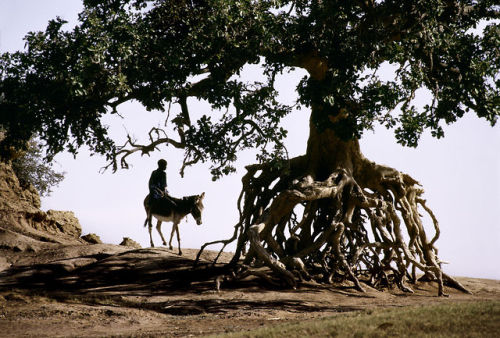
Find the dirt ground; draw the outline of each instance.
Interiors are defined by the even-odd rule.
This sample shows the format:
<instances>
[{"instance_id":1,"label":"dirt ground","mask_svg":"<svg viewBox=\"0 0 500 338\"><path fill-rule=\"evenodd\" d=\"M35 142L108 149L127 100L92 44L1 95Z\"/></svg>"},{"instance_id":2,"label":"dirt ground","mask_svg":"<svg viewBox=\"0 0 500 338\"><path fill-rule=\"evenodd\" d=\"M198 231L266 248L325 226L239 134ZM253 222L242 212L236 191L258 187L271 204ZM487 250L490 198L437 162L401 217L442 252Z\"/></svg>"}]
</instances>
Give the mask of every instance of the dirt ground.
<instances>
[{"instance_id":1,"label":"dirt ground","mask_svg":"<svg viewBox=\"0 0 500 338\"><path fill-rule=\"evenodd\" d=\"M500 281L465 278L458 279L474 293L470 295L446 287L449 298L437 297L436 283L421 283L412 286L416 294L409 294L396 290L379 291L368 288L367 293L360 293L349 286L333 287L306 282L295 290L280 290L252 277L237 283L223 282L217 292L215 278L221 273L222 265L212 267L209 263L216 253L208 252L203 255L202 264L193 269L193 260L198 250L186 249L182 257L164 248L137 249L101 244L102 245L64 246L31 253L6 251L0 252L0 261L6 269L0 272L0 337L34 336L41 337L75 336L80 337L103 336L165 337L196 336L249 330L285 322L305 321L346 312L377 308L401 307L413 305L500 299ZM224 253L221 260L228 261L232 255Z\"/></svg>"}]
</instances>

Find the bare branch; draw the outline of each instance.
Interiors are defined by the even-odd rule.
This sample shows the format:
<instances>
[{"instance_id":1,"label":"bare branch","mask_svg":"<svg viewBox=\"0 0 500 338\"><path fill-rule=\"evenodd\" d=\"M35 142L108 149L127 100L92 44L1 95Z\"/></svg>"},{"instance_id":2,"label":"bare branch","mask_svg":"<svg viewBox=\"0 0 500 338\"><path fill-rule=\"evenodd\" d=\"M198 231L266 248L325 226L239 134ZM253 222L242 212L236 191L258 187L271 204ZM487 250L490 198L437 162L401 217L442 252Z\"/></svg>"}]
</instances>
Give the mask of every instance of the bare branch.
<instances>
[{"instance_id":1,"label":"bare branch","mask_svg":"<svg viewBox=\"0 0 500 338\"><path fill-rule=\"evenodd\" d=\"M114 152L110 163L101 169L102 172L112 167L112 172L116 172L118 168L118 161L120 164L120 169L128 169L129 165L127 161L127 157L135 153L140 152L141 156L148 155L152 152L159 149L157 148L163 144L171 145L179 149L185 149L185 144L169 138L163 129L154 127L148 133L151 143L147 144L139 144L134 141L130 135L127 135L127 141Z\"/></svg>"}]
</instances>

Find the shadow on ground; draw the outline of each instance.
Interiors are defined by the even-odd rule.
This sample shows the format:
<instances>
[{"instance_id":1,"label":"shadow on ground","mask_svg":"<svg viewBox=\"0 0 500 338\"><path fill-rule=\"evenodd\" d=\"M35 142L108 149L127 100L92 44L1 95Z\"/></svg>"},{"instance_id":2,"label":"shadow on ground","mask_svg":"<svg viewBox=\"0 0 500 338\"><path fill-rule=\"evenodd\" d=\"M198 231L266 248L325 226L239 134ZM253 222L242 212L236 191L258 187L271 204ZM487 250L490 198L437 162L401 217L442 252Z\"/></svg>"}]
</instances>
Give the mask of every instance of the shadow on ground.
<instances>
[{"instance_id":1,"label":"shadow on ground","mask_svg":"<svg viewBox=\"0 0 500 338\"><path fill-rule=\"evenodd\" d=\"M163 248L133 250L116 254L100 253L56 260L41 264L14 266L0 273L0 293L14 289L26 292L32 295L40 295L61 302L91 305L108 305L120 307L139 308L174 315L188 315L206 313L223 313L235 310L271 310L277 308L292 312L327 311L341 312L357 310L356 307L310 304L294 299L261 300L244 299L220 299L217 295L215 283L216 278L227 271L225 265L221 264L214 265L206 260L194 267L193 255L187 257L178 256ZM277 289L251 278L237 283L225 283L223 288L260 294ZM319 286L318 289L308 288L307 292L321 291ZM169 301L162 300L162 296L170 297ZM202 299L193 299L202 294ZM177 296L174 302L171 296Z\"/></svg>"},{"instance_id":2,"label":"shadow on ground","mask_svg":"<svg viewBox=\"0 0 500 338\"><path fill-rule=\"evenodd\" d=\"M110 295L114 292L122 294L126 292L135 295L144 295L153 292L157 295L167 291L170 296L173 292L184 293L189 289L195 292L201 292L214 285L214 277L223 272L223 266L213 266L205 262L194 268L192 259L174 255L164 249L139 249L116 254L101 253L64 259L41 264L14 266L7 270L0 273L0 290L13 288L22 289L42 289L48 291L63 291L86 294L91 292Z\"/></svg>"}]
</instances>

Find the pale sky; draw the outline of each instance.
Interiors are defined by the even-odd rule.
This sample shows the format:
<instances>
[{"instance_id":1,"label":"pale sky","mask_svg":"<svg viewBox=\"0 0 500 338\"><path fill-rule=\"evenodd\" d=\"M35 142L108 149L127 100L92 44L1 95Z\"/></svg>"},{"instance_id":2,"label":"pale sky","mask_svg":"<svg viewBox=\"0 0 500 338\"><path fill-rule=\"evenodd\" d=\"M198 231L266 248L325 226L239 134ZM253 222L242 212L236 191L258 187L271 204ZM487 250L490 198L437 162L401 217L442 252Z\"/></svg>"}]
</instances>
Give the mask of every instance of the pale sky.
<instances>
[{"instance_id":1,"label":"pale sky","mask_svg":"<svg viewBox=\"0 0 500 338\"><path fill-rule=\"evenodd\" d=\"M437 140L424 133L417 150L396 145L392 132L378 127L375 132L367 132L361 141L361 148L366 157L378 163L388 165L409 174L420 182L426 191L424 197L439 220L441 236L437 243L440 258L450 263L443 269L452 275L500 279L500 125L491 128L487 122L469 114L454 124L445 128L445 139ZM178 197L206 192L203 225L197 226L191 215L180 226L182 248L199 248L204 242L231 237L238 215L236 204L241 187L241 177L245 174L244 166L256 162L251 150L241 155L237 164L238 172L213 183L206 164L188 169L184 180L178 175L183 154L171 148L162 148L161 152L155 153L150 157L131 157L132 169L99 174L99 169L106 164L103 158L90 155L84 148L76 159L67 154L58 155L56 169L66 171L66 178L53 192L51 196L42 199L42 209L72 210L79 219L84 233L96 233L104 242L117 244L125 237L130 237L145 247L149 246L149 234L143 226L145 215L141 202L148 192L147 183L151 171L155 169L157 160L164 157L169 163L167 171L169 192ZM23 36L29 31L44 29L48 20L60 16L70 22L68 28L75 24L82 5L80 0L0 0L0 52L13 51L24 48ZM120 112L126 119L107 118L112 137L122 140L126 129L141 139L151 126L161 124L164 117L160 112L148 112L136 103L120 106ZM286 143L291 157L304 154L307 137L309 112L305 109L291 113L283 123L290 133ZM281 100L293 103L295 85L304 73L295 73L281 77L279 87ZM254 78L259 67L247 68L243 76ZM192 110L195 115L206 109L203 104L194 102ZM432 224L426 219L425 228L430 238L434 232ZM162 227L168 242L171 224L164 223ZM158 247L162 244L159 236L154 229L153 240Z\"/></svg>"}]
</instances>

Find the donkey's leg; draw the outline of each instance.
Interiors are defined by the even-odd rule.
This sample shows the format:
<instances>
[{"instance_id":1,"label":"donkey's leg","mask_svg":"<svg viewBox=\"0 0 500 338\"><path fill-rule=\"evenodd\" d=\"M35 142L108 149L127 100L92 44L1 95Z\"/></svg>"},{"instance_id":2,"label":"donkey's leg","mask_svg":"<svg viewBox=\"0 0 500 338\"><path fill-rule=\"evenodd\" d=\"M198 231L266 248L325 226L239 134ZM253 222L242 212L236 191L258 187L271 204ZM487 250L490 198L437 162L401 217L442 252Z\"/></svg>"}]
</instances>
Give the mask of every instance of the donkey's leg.
<instances>
[{"instance_id":1,"label":"donkey's leg","mask_svg":"<svg viewBox=\"0 0 500 338\"><path fill-rule=\"evenodd\" d=\"M151 217L152 216L148 215L148 219L147 220L148 224L148 228L150 237L150 243L151 247L154 247L154 245L152 237L152 222Z\"/></svg>"},{"instance_id":2,"label":"donkey's leg","mask_svg":"<svg viewBox=\"0 0 500 338\"><path fill-rule=\"evenodd\" d=\"M171 250L173 250L172 241L176 227L176 224L174 220L172 227L171 234L170 233L169 248Z\"/></svg>"},{"instance_id":3,"label":"donkey's leg","mask_svg":"<svg viewBox=\"0 0 500 338\"><path fill-rule=\"evenodd\" d=\"M176 223L175 226L176 234L177 232L178 248L179 252L177 253L180 255L182 255L181 247L180 236L178 224L180 223Z\"/></svg>"},{"instance_id":4,"label":"donkey's leg","mask_svg":"<svg viewBox=\"0 0 500 338\"><path fill-rule=\"evenodd\" d=\"M148 225L148 229L150 237L150 243L151 247L154 247L154 244L152 238L152 215L146 207L146 209L147 217L144 223L144 226Z\"/></svg>"},{"instance_id":5,"label":"donkey's leg","mask_svg":"<svg viewBox=\"0 0 500 338\"><path fill-rule=\"evenodd\" d=\"M161 238L163 242L163 245L166 246L166 242L163 235L161 231L161 227L162 221L158 220L156 227L158 232L159 232Z\"/></svg>"},{"instance_id":6,"label":"donkey's leg","mask_svg":"<svg viewBox=\"0 0 500 338\"><path fill-rule=\"evenodd\" d=\"M172 245L172 241L174 233L174 231L177 235L178 247L179 252L177 253L180 255L182 255L179 232L178 225L180 221L175 219L172 228L172 230L169 243L171 251L173 249Z\"/></svg>"}]
</instances>

